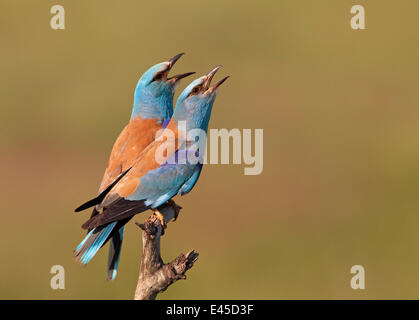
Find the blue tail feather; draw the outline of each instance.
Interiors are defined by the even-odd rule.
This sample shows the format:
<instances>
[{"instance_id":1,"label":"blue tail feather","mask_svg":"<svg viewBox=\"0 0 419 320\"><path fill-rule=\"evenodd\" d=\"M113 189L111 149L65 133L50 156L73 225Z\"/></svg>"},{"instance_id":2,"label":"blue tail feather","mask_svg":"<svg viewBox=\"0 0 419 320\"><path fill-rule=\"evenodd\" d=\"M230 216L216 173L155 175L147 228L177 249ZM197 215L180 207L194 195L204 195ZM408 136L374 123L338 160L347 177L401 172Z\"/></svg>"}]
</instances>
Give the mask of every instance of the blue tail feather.
<instances>
[{"instance_id":1,"label":"blue tail feather","mask_svg":"<svg viewBox=\"0 0 419 320\"><path fill-rule=\"evenodd\" d=\"M107 280L114 280L117 274L118 265L119 263L122 243L123 239L124 230L124 226L122 226L119 230L119 232L116 232L113 236L110 242L109 253L107 272Z\"/></svg>"},{"instance_id":2,"label":"blue tail feather","mask_svg":"<svg viewBox=\"0 0 419 320\"><path fill-rule=\"evenodd\" d=\"M77 247L75 251L76 260L83 264L88 264L93 257L102 246L108 238L110 234L115 226L117 222L113 222L103 227L98 227L91 230L85 238Z\"/></svg>"}]
</instances>

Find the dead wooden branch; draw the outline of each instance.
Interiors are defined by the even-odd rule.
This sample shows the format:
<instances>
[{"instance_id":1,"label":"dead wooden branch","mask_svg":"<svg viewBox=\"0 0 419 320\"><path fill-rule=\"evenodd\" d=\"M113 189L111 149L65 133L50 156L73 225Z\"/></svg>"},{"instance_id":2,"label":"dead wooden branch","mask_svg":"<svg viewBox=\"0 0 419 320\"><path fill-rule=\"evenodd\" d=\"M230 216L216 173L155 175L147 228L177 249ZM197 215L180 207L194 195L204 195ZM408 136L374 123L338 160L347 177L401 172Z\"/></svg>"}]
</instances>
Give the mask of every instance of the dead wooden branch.
<instances>
[{"instance_id":1,"label":"dead wooden branch","mask_svg":"<svg viewBox=\"0 0 419 320\"><path fill-rule=\"evenodd\" d=\"M164 234L164 230L159 219L155 215L151 215L144 224L135 223L142 229L142 245L143 247L141 260L139 276L134 298L136 300L154 300L159 293L165 291L171 284L180 279L186 279L185 272L190 269L198 258L198 253L192 250L186 254L181 254L170 263L164 265L160 252L160 237ZM158 208L167 223L173 219L176 220L178 214L181 208L174 203L174 201L171 201Z\"/></svg>"}]
</instances>

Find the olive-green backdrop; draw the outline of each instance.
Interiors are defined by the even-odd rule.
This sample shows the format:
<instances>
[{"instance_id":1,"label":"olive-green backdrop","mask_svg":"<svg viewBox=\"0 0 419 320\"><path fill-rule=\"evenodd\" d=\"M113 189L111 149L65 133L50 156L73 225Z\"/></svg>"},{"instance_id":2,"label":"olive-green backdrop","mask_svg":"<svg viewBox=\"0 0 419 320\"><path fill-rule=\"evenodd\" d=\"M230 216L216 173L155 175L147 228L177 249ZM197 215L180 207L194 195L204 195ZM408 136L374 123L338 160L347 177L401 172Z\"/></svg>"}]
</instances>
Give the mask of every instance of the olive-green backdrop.
<instances>
[{"instance_id":1,"label":"olive-green backdrop","mask_svg":"<svg viewBox=\"0 0 419 320\"><path fill-rule=\"evenodd\" d=\"M177 282L159 297L166 299L314 299L419 298L419 113L418 82L419 68L419 1L350 0L212 1L85 1L79 0L29 1L1 0L0 5L0 194L0 299L131 299L135 289L141 251L140 231L132 222L128 226L117 280L111 283L105 281L106 250L101 251L85 269L74 263L72 251L84 235L80 226L89 213L76 214L72 212L75 207L96 193L113 141L129 118L134 88L139 76L150 66L181 52L187 53L176 65L173 72L195 71L201 75L217 64L224 65L217 78L227 74L232 76L219 90L210 124L211 128L264 128L264 170L260 176L243 175L244 165L207 165L194 191L177 200L184 208L177 222L171 223L162 241L162 251L165 262L190 249L196 249L201 256L186 280ZM352 30L350 8L355 4L365 5L366 30ZM360 264L365 268L366 290L354 290L350 288L351 266ZM50 9L55 3L65 7L65 30L52 30ZM54 264L65 267L65 290L52 290L50 269ZM132 220L143 221L147 215L143 213Z\"/></svg>"}]
</instances>

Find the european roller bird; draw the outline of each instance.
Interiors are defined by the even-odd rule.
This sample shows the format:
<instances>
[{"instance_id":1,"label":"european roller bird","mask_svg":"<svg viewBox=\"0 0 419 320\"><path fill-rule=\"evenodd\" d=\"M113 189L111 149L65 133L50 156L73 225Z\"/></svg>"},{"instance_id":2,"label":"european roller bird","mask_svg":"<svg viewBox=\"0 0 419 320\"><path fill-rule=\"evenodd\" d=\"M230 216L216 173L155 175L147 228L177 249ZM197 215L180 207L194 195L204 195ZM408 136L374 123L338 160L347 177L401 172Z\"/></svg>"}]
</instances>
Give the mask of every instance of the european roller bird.
<instances>
[{"instance_id":1,"label":"european roller bird","mask_svg":"<svg viewBox=\"0 0 419 320\"><path fill-rule=\"evenodd\" d=\"M196 139L191 140L187 132L193 129L207 131L213 105L219 87L228 77L223 78L212 86L211 81L219 67L216 67L207 74L195 80L186 87L179 97L172 117L162 135L170 129L175 139L165 141L157 139L147 146L127 173L117 182L96 207L98 213L83 224L82 228L91 230L75 251L76 259L83 264L88 263L101 247L123 226L135 215L149 209L153 210L155 215L159 218L164 227L165 223L162 214L158 211L158 207L177 195L183 195L189 193L195 185L200 175L202 168L202 161L192 163L188 161L179 161L186 159L189 151L197 154L202 160L205 147L203 151L192 147ZM166 161L160 162L155 155L158 150L164 143L167 150ZM179 130L181 122L187 130ZM168 147L168 143L173 145Z\"/></svg>"},{"instance_id":2,"label":"european roller bird","mask_svg":"<svg viewBox=\"0 0 419 320\"><path fill-rule=\"evenodd\" d=\"M133 164L138 155L154 140L156 133L166 125L172 116L173 112L173 98L175 90L181 79L194 73L192 72L184 73L169 77L169 72L173 66L184 53L180 53L169 60L155 65L148 69L140 78L137 84L134 94L134 100L131 117L129 122L121 132L113 146L106 170L99 188L98 196L82 205L75 210L77 212L96 205L100 203L113 186ZM110 280L115 278L119 260L124 230L123 225L112 236L109 252L108 269L107 278ZM92 218L99 213L95 206L92 213Z\"/></svg>"}]
</instances>

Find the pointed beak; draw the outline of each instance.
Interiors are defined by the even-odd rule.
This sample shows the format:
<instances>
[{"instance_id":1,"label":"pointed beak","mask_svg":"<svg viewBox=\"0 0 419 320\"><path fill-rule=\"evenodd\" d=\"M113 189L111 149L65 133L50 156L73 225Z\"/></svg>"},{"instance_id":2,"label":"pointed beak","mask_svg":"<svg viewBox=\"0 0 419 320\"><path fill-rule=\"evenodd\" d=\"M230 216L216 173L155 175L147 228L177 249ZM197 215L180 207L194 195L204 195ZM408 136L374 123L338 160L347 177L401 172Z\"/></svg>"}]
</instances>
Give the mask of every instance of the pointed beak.
<instances>
[{"instance_id":1,"label":"pointed beak","mask_svg":"<svg viewBox=\"0 0 419 320\"><path fill-rule=\"evenodd\" d=\"M189 72L181 74L180 74L167 78L167 81L174 82L176 82L180 80L193 74L195 74L195 72Z\"/></svg>"},{"instance_id":2,"label":"pointed beak","mask_svg":"<svg viewBox=\"0 0 419 320\"><path fill-rule=\"evenodd\" d=\"M215 74L222 66L220 65L212 69L205 77L206 77L205 81L203 85L206 91L209 88L211 81Z\"/></svg>"},{"instance_id":3,"label":"pointed beak","mask_svg":"<svg viewBox=\"0 0 419 320\"><path fill-rule=\"evenodd\" d=\"M217 88L229 78L229 76L227 76L217 82L210 88L207 90L211 93L217 90Z\"/></svg>"},{"instance_id":4,"label":"pointed beak","mask_svg":"<svg viewBox=\"0 0 419 320\"><path fill-rule=\"evenodd\" d=\"M173 66L177 61L178 61L180 57L181 57L186 53L179 53L168 61L169 65L169 71Z\"/></svg>"},{"instance_id":5,"label":"pointed beak","mask_svg":"<svg viewBox=\"0 0 419 320\"><path fill-rule=\"evenodd\" d=\"M213 69L205 76L206 78L204 83L204 87L206 91L206 92L211 93L217 90L217 88L229 78L229 76L227 76L217 82L211 87L210 86L211 81L215 74L221 67L221 64Z\"/></svg>"}]
</instances>

